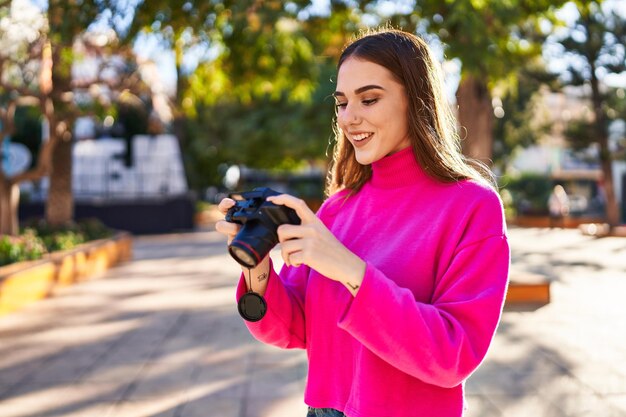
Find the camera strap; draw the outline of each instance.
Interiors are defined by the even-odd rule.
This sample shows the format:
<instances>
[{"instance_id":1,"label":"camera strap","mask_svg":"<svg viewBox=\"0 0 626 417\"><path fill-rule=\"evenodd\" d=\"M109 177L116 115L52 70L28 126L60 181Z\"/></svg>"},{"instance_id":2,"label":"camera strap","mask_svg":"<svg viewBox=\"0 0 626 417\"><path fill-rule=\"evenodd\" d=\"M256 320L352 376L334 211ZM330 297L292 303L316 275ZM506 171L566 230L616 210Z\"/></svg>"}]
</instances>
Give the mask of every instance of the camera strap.
<instances>
[{"instance_id":1,"label":"camera strap","mask_svg":"<svg viewBox=\"0 0 626 417\"><path fill-rule=\"evenodd\" d=\"M264 316L267 309L267 305L265 299L259 294L253 291L252 286L251 271L248 267L248 291L239 298L238 303L238 310L241 317L247 321L254 322L261 320ZM244 274L244 280L245 278L245 272Z\"/></svg>"}]
</instances>

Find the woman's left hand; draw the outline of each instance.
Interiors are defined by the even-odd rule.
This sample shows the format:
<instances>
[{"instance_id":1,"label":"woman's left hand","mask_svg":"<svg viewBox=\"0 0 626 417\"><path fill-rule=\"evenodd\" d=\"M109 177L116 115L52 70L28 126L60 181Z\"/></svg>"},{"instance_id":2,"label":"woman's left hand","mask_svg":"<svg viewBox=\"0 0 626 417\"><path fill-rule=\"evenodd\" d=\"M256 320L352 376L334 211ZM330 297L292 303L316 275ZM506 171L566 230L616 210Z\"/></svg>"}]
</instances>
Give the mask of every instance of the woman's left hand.
<instances>
[{"instance_id":1,"label":"woman's left hand","mask_svg":"<svg viewBox=\"0 0 626 417\"><path fill-rule=\"evenodd\" d=\"M266 200L278 205L283 205L294 210L301 220L301 225L282 224L278 229L278 235L281 246L281 254L286 264L296 266L303 264L308 266L324 276L342 283L355 295L362 282L366 267L365 262L339 242L318 217L309 208L303 200L287 194L269 197Z\"/></svg>"}]
</instances>

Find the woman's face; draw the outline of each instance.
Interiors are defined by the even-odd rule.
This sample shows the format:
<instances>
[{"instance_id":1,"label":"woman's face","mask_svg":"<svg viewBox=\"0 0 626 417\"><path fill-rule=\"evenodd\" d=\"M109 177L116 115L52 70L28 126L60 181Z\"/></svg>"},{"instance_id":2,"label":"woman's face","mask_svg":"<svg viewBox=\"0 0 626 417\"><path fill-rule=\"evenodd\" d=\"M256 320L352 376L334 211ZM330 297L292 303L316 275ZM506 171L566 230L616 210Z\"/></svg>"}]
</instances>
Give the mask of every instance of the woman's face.
<instances>
[{"instance_id":1,"label":"woman's face","mask_svg":"<svg viewBox=\"0 0 626 417\"><path fill-rule=\"evenodd\" d=\"M336 99L338 125L354 148L356 159L362 165L370 164L409 146L407 109L408 102L404 88L400 83L396 81L391 72L384 67L371 62L354 58L348 58L339 68L337 80L337 89L334 94Z\"/></svg>"}]
</instances>

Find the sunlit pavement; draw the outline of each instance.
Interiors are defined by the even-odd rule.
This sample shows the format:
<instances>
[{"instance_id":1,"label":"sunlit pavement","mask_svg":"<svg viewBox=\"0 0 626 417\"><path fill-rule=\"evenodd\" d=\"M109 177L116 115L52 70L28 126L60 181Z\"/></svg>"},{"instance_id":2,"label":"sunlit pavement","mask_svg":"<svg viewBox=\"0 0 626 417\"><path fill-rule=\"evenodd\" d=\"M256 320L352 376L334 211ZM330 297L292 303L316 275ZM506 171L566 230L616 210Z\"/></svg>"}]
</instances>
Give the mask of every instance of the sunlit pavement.
<instances>
[{"instance_id":1,"label":"sunlit pavement","mask_svg":"<svg viewBox=\"0 0 626 417\"><path fill-rule=\"evenodd\" d=\"M260 344L249 335L236 312L234 289L238 268L226 254L224 241L214 232L136 238L134 245L135 261L116 268L95 280L75 285L20 312L0 318L0 417L102 416L158 417L303 417L307 412L302 400L306 371L306 357L303 351L283 351ZM470 417L626 416L626 238L592 239L575 230L511 229L510 234L515 269L542 273L551 279L552 303L538 308L507 310L487 360L466 385Z\"/></svg>"}]
</instances>

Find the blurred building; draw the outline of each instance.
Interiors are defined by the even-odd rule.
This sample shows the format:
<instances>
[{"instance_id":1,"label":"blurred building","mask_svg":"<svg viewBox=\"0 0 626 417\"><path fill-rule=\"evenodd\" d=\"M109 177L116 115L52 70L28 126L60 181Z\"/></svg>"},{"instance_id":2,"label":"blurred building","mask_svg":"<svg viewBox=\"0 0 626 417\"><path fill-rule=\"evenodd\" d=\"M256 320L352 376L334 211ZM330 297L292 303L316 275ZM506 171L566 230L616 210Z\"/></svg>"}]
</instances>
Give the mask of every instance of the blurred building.
<instances>
[{"instance_id":1,"label":"blurred building","mask_svg":"<svg viewBox=\"0 0 626 417\"><path fill-rule=\"evenodd\" d=\"M75 204L75 218L96 217L109 226L137 233L162 233L193 228L193 218L195 210L195 197L189 192L178 140L174 135L166 134L166 127L172 116L166 91L159 79L159 71L147 60L140 61L110 51L107 46L116 43L115 32L109 31L87 32L78 39L74 46L76 59L72 68L72 86L74 100L85 111L75 122L73 139L72 187ZM21 184L22 200L19 218L42 217L49 186L49 178L45 177L39 181Z\"/></svg>"},{"instance_id":2,"label":"blurred building","mask_svg":"<svg viewBox=\"0 0 626 417\"><path fill-rule=\"evenodd\" d=\"M551 134L545 137L541 143L522 150L517 154L512 163L512 168L515 172L544 174L554 182L564 186L571 200L573 214L600 215L604 213L604 203L603 176L599 162L599 150L596 143L584 150L575 151L570 148L564 136L568 123L574 120L586 119L591 120L593 113L587 98L590 94L584 87L566 87L560 92L552 92L547 90L543 91L542 115L552 127ZM616 160L613 163L613 173L614 189L622 214L622 222L626 217L626 161ZM622 121L616 121L610 127L609 141L611 150L617 152L623 144L621 143L626 135L626 124Z\"/></svg>"}]
</instances>

